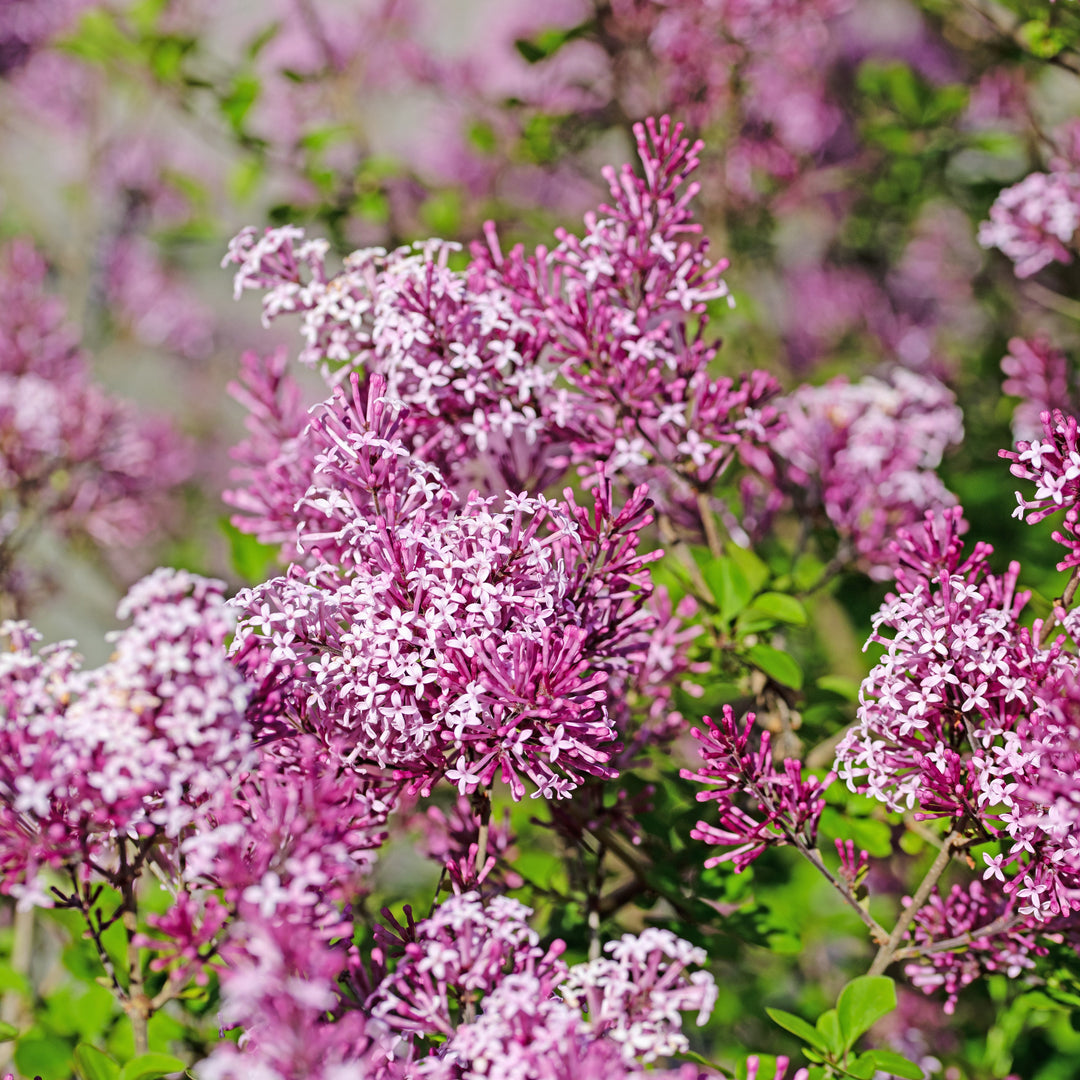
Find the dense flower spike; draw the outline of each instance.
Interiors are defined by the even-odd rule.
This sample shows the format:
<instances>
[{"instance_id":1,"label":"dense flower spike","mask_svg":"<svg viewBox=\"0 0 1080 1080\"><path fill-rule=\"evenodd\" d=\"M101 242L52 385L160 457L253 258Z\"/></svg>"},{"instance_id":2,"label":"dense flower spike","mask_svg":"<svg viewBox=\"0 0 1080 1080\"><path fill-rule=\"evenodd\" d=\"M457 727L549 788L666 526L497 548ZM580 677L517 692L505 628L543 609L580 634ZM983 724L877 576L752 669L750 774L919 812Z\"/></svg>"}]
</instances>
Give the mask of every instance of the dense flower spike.
<instances>
[{"instance_id":1,"label":"dense flower spike","mask_svg":"<svg viewBox=\"0 0 1080 1080\"><path fill-rule=\"evenodd\" d=\"M682 137L682 127L667 120L635 127L644 177L607 170L613 203L586 217L584 239L559 229L557 247L527 257L520 246L504 256L492 227L464 272L449 268L454 245L435 240L389 253L377 248L354 252L336 276L326 268L327 244L288 226L259 236L249 228L234 239L225 262L237 265L236 290L263 289L264 320L289 312L301 312L307 345L300 358L322 366L333 383L330 365L350 364L385 378L389 394L409 406L401 421L404 444L461 490L540 490L561 475L571 457L591 476L600 461L607 476L650 483L655 497L699 521L698 494L709 492L743 446L767 439L778 423L769 402L779 389L773 377L759 371L740 381L709 376L719 346L706 335L708 304L730 298L722 273L727 263L712 264L688 204L699 188L690 178L698 166L699 146ZM250 477L250 494L233 495L233 503L258 515L247 527L270 536L272 518L258 511L283 505L282 483L290 473L286 452L274 457L268 447ZM265 419L276 374L244 395ZM280 437L293 440L295 422ZM319 446L318 429L308 435Z\"/></svg>"},{"instance_id":2,"label":"dense flower spike","mask_svg":"<svg viewBox=\"0 0 1080 1080\"><path fill-rule=\"evenodd\" d=\"M322 524L300 535L312 569L296 564L287 575L237 596L244 610L236 643L253 633L273 645L272 658L297 665L287 676L297 725L319 736L333 752L351 763L393 769L426 791L443 774L467 794L501 777L520 799L527 778L545 795L566 796L585 774L605 776L617 739L607 703L646 662L654 618L641 605L649 590L644 557L636 553L638 531L649 522L644 492L637 492L621 510L612 505L609 484L597 490L590 513L568 494L565 504L518 494L502 502L472 495L462 506L434 470L409 456L396 432L396 410L380 397L381 380L374 378L364 412L342 395L323 423L331 449L320 455L304 507L322 514Z\"/></svg>"},{"instance_id":3,"label":"dense flower spike","mask_svg":"<svg viewBox=\"0 0 1080 1080\"><path fill-rule=\"evenodd\" d=\"M964 888L954 885L946 898L935 890L928 902L915 916L912 936L915 943L927 952L922 962L909 964L905 970L913 984L929 994L941 990L946 994L945 1012L952 1014L960 990L989 972L1002 971L1012 980L1035 967L1033 955L1039 952L1035 933L1028 927L1014 927L1021 918L1012 916L1013 905L998 892L986 889L978 880ZM943 942L958 942L959 948L939 948Z\"/></svg>"},{"instance_id":4,"label":"dense flower spike","mask_svg":"<svg viewBox=\"0 0 1080 1080\"><path fill-rule=\"evenodd\" d=\"M566 966L559 958L564 947L560 941L547 951L540 946L538 935L527 925L531 910L508 897L496 897L486 908L474 892L447 899L429 918L419 923L392 975L383 982L370 1001L371 1014L396 1031L452 1037L463 1013L475 1015L476 1005L507 978L526 974L548 989L542 996L550 996L565 976Z\"/></svg>"},{"instance_id":5,"label":"dense flower spike","mask_svg":"<svg viewBox=\"0 0 1080 1080\"><path fill-rule=\"evenodd\" d=\"M775 462L772 475L779 488L789 494L800 512L823 511L849 549L849 559L877 580L891 577L896 560L889 545L898 528L916 524L927 509L951 504L954 500L934 471L948 446L962 441L962 417L951 392L934 378L897 368L887 380L869 376L854 384L841 377L820 387L802 386L778 405L787 424L769 443ZM760 471L769 473L769 466L762 462Z\"/></svg>"},{"instance_id":6,"label":"dense flower spike","mask_svg":"<svg viewBox=\"0 0 1080 1080\"><path fill-rule=\"evenodd\" d=\"M887 597L870 639L887 650L862 686L857 722L837 748L837 772L853 790L864 791L896 810L920 809L925 817L942 817L982 838L998 837L1006 847L988 865L1002 892L1015 900L1019 914L1041 923L1080 908L1080 852L1066 822L1039 792L1045 789L1042 743L1061 728L1057 702L1079 669L1075 655L1062 651L1062 639L1040 643L1040 622L1030 631L1018 621L1029 594L1016 592L1017 563L1000 576L988 570L989 545L977 544L965 559L960 535L960 507L930 515L921 530L901 535L897 579L901 593ZM1056 783L1076 783L1075 760L1066 754L1056 772Z\"/></svg>"},{"instance_id":7,"label":"dense flower spike","mask_svg":"<svg viewBox=\"0 0 1080 1080\"><path fill-rule=\"evenodd\" d=\"M331 275L326 266L327 242L303 239L302 230L286 227L259 236L247 229L232 242L226 261L237 264L236 289L264 289L264 321L288 312L301 312L306 346L300 358L313 365L352 363L386 379L389 394L409 406L404 437L409 446L465 488L543 488L561 472L561 464L544 461L560 438L548 414L565 395L552 390L557 371L543 357L545 338L542 328L522 314L512 295L476 270L454 271L447 263L457 245L434 240L388 253L379 248L353 252L338 275Z\"/></svg>"},{"instance_id":8,"label":"dense flower spike","mask_svg":"<svg viewBox=\"0 0 1080 1080\"><path fill-rule=\"evenodd\" d=\"M706 242L688 207L699 186L690 179L698 167L701 145L682 137L683 128L666 118L634 127L644 178L637 178L630 168L604 170L613 202L586 216L583 239L558 229L559 244L550 254L541 248L528 260L518 248L504 259L492 235L489 258L523 302L523 311L550 329L552 354L563 377L579 392L581 406L569 415L575 459L591 470L593 462L603 462L608 475L627 477L633 483L647 482L660 504L699 521L698 494L710 492L743 445L767 440L777 428L777 413L768 403L780 387L770 375L757 370L741 381L709 376L719 345L707 335L709 303L731 299L722 274L728 262L711 263Z\"/></svg>"},{"instance_id":9,"label":"dense flower spike","mask_svg":"<svg viewBox=\"0 0 1080 1080\"><path fill-rule=\"evenodd\" d=\"M680 1012L697 1010L699 1024L708 1017L716 996L710 975L687 969L704 961L704 953L665 931L651 930L607 945L612 958L567 968L561 940L544 949L528 923L531 910L506 897L496 897L485 906L475 892L446 899L425 921L378 931L382 942L372 957L376 984L356 1001L342 996L341 982L359 987L357 957L302 933L282 933L269 921L255 926L247 958L224 980L225 1020L245 1026L241 1053L227 1043L200 1067L200 1077L227 1078L254 1075L293 1080L309 1077L443 1078L463 1080L540 1076L548 1080L592 1080L645 1075L644 1065L687 1047ZM391 973L383 971L384 947L398 956Z\"/></svg>"},{"instance_id":10,"label":"dense flower spike","mask_svg":"<svg viewBox=\"0 0 1080 1080\"><path fill-rule=\"evenodd\" d=\"M119 617L132 619L132 626L113 635L114 655L102 668L83 672L70 643L32 651L37 636L22 622L3 625L11 650L0 655L0 707L6 720L0 732L0 865L3 869L3 890L30 904L50 904L40 872L48 867L69 870L116 862L119 848L131 841L145 854L153 843L174 847L208 798L220 792L250 759L251 743L245 720L249 688L225 656L224 641L232 626L222 596L223 585L182 571L159 570L135 586L120 606Z\"/></svg>"},{"instance_id":11,"label":"dense flower spike","mask_svg":"<svg viewBox=\"0 0 1080 1080\"><path fill-rule=\"evenodd\" d=\"M1037 486L1032 498L1025 498L1020 492L1016 493L1018 505L1013 515L1034 524L1059 511L1064 510L1063 529L1053 532L1053 539L1067 548L1069 554L1057 564L1059 571L1080 566L1080 443L1077 419L1056 409L1041 414L1045 440L1019 441L1016 450L1000 450L1000 456L1011 461L1010 472L1016 477L1034 482Z\"/></svg>"},{"instance_id":12,"label":"dense flower spike","mask_svg":"<svg viewBox=\"0 0 1080 1080\"><path fill-rule=\"evenodd\" d=\"M800 761L785 758L782 772L774 764L768 731L762 732L757 749L748 748L756 716L749 712L741 726L727 704L718 723L706 717L707 730L694 729L693 734L700 742L704 765L697 770L683 769L682 777L718 788L697 793L698 801L713 801L717 804L719 827L700 820L690 835L707 843L734 848L706 861L707 868L731 860L738 873L771 846L789 844L813 847L824 805L824 791L833 780L830 773L823 782L812 776L804 778ZM745 797L753 803L756 816L736 804Z\"/></svg>"}]
</instances>

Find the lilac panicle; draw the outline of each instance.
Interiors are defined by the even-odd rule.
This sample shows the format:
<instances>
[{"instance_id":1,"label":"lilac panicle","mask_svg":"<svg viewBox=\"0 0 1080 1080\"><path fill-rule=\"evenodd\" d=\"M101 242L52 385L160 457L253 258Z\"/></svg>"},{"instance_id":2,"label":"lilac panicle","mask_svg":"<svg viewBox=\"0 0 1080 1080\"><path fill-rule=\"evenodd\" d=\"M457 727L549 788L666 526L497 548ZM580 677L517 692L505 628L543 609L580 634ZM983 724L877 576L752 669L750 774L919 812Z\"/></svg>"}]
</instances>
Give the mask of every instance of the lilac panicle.
<instances>
[{"instance_id":1,"label":"lilac panicle","mask_svg":"<svg viewBox=\"0 0 1080 1080\"><path fill-rule=\"evenodd\" d=\"M984 887L980 881L973 881L965 888L955 884L945 897L936 889L915 917L911 936L915 945L931 950L937 942L968 937L962 948L930 951L917 962L906 965L905 972L915 986L928 994L941 991L946 995L945 1013L954 1013L958 994L964 987L990 973L1000 971L1013 980L1035 967L1033 956L1046 950L1037 945L1036 934L1030 924L1010 927L986 935L978 932L1013 911L1013 905L998 890Z\"/></svg>"},{"instance_id":2,"label":"lilac panicle","mask_svg":"<svg viewBox=\"0 0 1080 1080\"><path fill-rule=\"evenodd\" d=\"M997 247L1014 263L1016 276L1022 278L1030 277L1052 262L1068 263L1072 261L1072 243L1080 218L1080 176L1074 171L1056 171L1051 173L1033 172L1018 183L1002 191L991 208L989 220L980 225L978 239L982 247Z\"/></svg>"},{"instance_id":3,"label":"lilac panicle","mask_svg":"<svg viewBox=\"0 0 1080 1080\"><path fill-rule=\"evenodd\" d=\"M622 509L614 507L609 483L596 489L589 509L567 492L563 503L523 495L459 500L434 469L411 456L400 441L397 409L383 397L380 377L370 380L368 401L361 405L355 376L351 396L343 394L312 422L328 434L301 510L313 523L300 531L301 561L285 575L236 597L242 612L235 648L253 639L271 645L270 660L291 666L286 677L294 722L352 765L390 769L425 791L444 775L465 795L500 778L521 798L528 778L545 795L564 796L587 775L608 776L618 737L607 704L647 660L649 635L656 620L642 605L649 591L645 557L637 553L638 531L650 522L644 491L636 492Z\"/></svg>"},{"instance_id":4,"label":"lilac panicle","mask_svg":"<svg viewBox=\"0 0 1080 1080\"><path fill-rule=\"evenodd\" d=\"M769 732L762 731L756 751L748 747L756 716L749 712L741 726L729 705L725 705L719 722L705 717L706 730L694 729L692 734L700 741L703 764L698 770L682 769L683 777L714 788L697 793L697 800L716 802L720 826L700 820L690 834L694 839L734 849L709 858L704 865L709 867L731 860L738 873L770 847L798 842L813 848L824 804L824 791L832 781L832 773L823 780L803 776L800 762L785 758L781 772L773 762ZM754 805L754 813L749 813L736 804L746 798Z\"/></svg>"},{"instance_id":5,"label":"lilac panicle","mask_svg":"<svg viewBox=\"0 0 1080 1080\"><path fill-rule=\"evenodd\" d=\"M0 708L6 720L0 732L0 860L4 890L27 904L50 905L38 874L47 867L89 873L91 863L109 866L117 859L118 845L131 839L172 852L209 797L219 792L251 760L251 741L246 724L247 684L226 657L224 643L233 626L222 596L223 584L184 572L161 569L134 586L117 611L133 625L112 635L114 655L103 667L85 672L70 642L33 651L37 635L24 623L5 623L2 629L11 646L0 657Z\"/></svg>"},{"instance_id":6,"label":"lilac panicle","mask_svg":"<svg viewBox=\"0 0 1080 1080\"><path fill-rule=\"evenodd\" d=\"M1039 335L1031 341L1019 337L1009 340L1009 352L1001 361L1002 372L1007 376L1001 387L1005 393L1021 399L1013 414L1012 428L1015 441L1031 443L1044 433L1042 414L1060 408L1067 413L1076 413L1075 401L1071 391L1066 358L1063 353L1053 347L1047 337Z\"/></svg>"},{"instance_id":7,"label":"lilac panicle","mask_svg":"<svg viewBox=\"0 0 1080 1080\"><path fill-rule=\"evenodd\" d=\"M1080 566L1080 441L1077 418L1064 414L1059 408L1041 413L1044 438L1018 442L1016 450L1001 450L998 454L1011 462L1010 471L1014 476L1036 483L1034 495L1028 499L1017 491L1017 506L1013 515L1032 524L1063 510L1063 528L1054 532L1051 537L1066 548L1068 553L1058 564L1059 571Z\"/></svg>"},{"instance_id":8,"label":"lilac panicle","mask_svg":"<svg viewBox=\"0 0 1080 1080\"><path fill-rule=\"evenodd\" d=\"M503 253L492 226L463 271L450 268L454 245L434 240L388 253L377 248L353 252L336 275L326 267L327 242L306 239L300 229L244 230L233 242L224 263L237 266L236 290L263 290L264 319L299 313L306 345L300 359L320 367L331 385L357 371L363 385L373 375L384 377L388 395L403 402L402 441L421 459L437 468L457 492L545 489L575 461L591 475L602 462L605 474L632 487L648 481L655 497L682 517L698 521L697 494L708 492L745 446L767 439L778 423L769 401L779 391L775 379L760 370L738 380L708 374L719 345L707 335L707 305L730 298L722 273L727 263L713 264L689 208L700 146L682 137L682 127L666 118L635 127L643 175L607 170L613 203L586 217L584 239L559 229L555 248ZM269 536L281 520L296 447L295 412L290 410L279 455L266 447L249 463L251 442L243 452L250 494L230 496L252 530ZM263 377L252 403L265 426L272 387ZM326 434L314 428L302 440L319 447ZM299 482L292 489L294 504L305 494Z\"/></svg>"},{"instance_id":9,"label":"lilac panicle","mask_svg":"<svg viewBox=\"0 0 1080 1080\"><path fill-rule=\"evenodd\" d=\"M959 831L1000 840L1002 854L988 859L987 886L999 894L987 900L1003 909L1007 900L1030 925L1047 924L1080 908L1080 849L1060 804L1048 792L1067 789L1077 781L1075 754L1056 756L1046 750L1063 731L1062 708L1077 677L1076 655L1063 650L1064 636L1041 642L1042 622L1029 629L1019 621L1028 594L1015 591L1020 568L1014 561L1003 575L992 574L987 561L992 549L984 543L964 552L960 507L928 516L922 529L901 534L897 547L899 593L888 597L875 619L871 640L884 646L886 652L862 684L857 720L837 749L837 773L854 790L865 792L899 811L914 809L923 817L950 819Z\"/></svg>"},{"instance_id":10,"label":"lilac panicle","mask_svg":"<svg viewBox=\"0 0 1080 1080\"><path fill-rule=\"evenodd\" d=\"M245 1027L239 1047L224 1043L199 1070L200 1078L227 1080L255 1075L280 1080L333 1080L372 1077L376 1080L507 1080L528 1075L553 1080L606 1080L647 1075L672 1080L695 1080L711 1073L645 1071L654 1060L687 1049L680 1013L695 1010L703 1023L715 1002L716 988L708 973L690 969L704 961L704 952L660 929L608 943L609 958L568 968L561 940L544 949L527 921L532 911L508 897L497 897L485 906L475 892L446 899L427 919L400 924L386 913L391 928L379 927L370 975L361 975L356 949L308 935L301 924L284 933L270 920L255 924L247 957L223 978L223 1020Z\"/></svg>"}]
</instances>

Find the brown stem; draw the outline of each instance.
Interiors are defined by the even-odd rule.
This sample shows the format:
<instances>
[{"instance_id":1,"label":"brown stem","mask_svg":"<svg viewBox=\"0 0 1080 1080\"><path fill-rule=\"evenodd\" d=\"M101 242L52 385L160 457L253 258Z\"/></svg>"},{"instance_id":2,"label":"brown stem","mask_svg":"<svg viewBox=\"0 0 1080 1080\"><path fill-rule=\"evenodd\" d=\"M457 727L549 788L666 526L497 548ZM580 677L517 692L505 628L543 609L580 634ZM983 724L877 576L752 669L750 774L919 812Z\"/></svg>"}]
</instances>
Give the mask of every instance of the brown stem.
<instances>
[{"instance_id":1,"label":"brown stem","mask_svg":"<svg viewBox=\"0 0 1080 1080\"><path fill-rule=\"evenodd\" d=\"M720 535L717 529L716 520L711 507L708 494L700 491L697 496L697 506L710 553L715 560L723 557L723 547Z\"/></svg>"},{"instance_id":2,"label":"brown stem","mask_svg":"<svg viewBox=\"0 0 1080 1080\"><path fill-rule=\"evenodd\" d=\"M1041 306L1075 320L1080 320L1080 303L1062 295L1036 282L1029 281L1021 289L1022 294Z\"/></svg>"},{"instance_id":3,"label":"brown stem","mask_svg":"<svg viewBox=\"0 0 1080 1080\"><path fill-rule=\"evenodd\" d=\"M604 861L606 850L604 844L600 842L596 856L596 866L594 874L590 882L588 897L588 923L590 939L589 946L589 961L599 959L601 952L600 934L601 916L601 893L604 877Z\"/></svg>"},{"instance_id":4,"label":"brown stem","mask_svg":"<svg viewBox=\"0 0 1080 1080\"><path fill-rule=\"evenodd\" d=\"M474 810L478 816L478 847L476 868L478 876L482 872L486 860L489 841L489 829L491 813L491 792L490 788L479 789L474 796Z\"/></svg>"},{"instance_id":5,"label":"brown stem","mask_svg":"<svg viewBox=\"0 0 1080 1080\"><path fill-rule=\"evenodd\" d=\"M955 850L963 841L961 833L953 831L946 836L939 852L908 906L902 911L887 940L879 949L868 971L868 975L881 975L895 959L903 937L952 859Z\"/></svg>"},{"instance_id":6,"label":"brown stem","mask_svg":"<svg viewBox=\"0 0 1080 1080\"><path fill-rule=\"evenodd\" d=\"M660 536L665 552L671 552L684 569L689 580L689 591L694 598L711 608L715 606L715 600L688 545L678 535L668 515L658 511L657 523Z\"/></svg>"},{"instance_id":7,"label":"brown stem","mask_svg":"<svg viewBox=\"0 0 1080 1080\"><path fill-rule=\"evenodd\" d=\"M892 959L897 960L908 959L950 951L972 944L977 941L1005 931L1020 923L1023 917L1013 913L1003 916L984 926L949 939L944 939L925 946L910 946L897 950Z\"/></svg>"},{"instance_id":8,"label":"brown stem","mask_svg":"<svg viewBox=\"0 0 1080 1080\"><path fill-rule=\"evenodd\" d=\"M1080 582L1080 566L1075 567L1063 593L1057 600L1054 606L1054 610L1039 631L1037 645L1044 645L1048 640L1048 635L1058 622L1057 609L1070 607L1074 602Z\"/></svg>"}]
</instances>

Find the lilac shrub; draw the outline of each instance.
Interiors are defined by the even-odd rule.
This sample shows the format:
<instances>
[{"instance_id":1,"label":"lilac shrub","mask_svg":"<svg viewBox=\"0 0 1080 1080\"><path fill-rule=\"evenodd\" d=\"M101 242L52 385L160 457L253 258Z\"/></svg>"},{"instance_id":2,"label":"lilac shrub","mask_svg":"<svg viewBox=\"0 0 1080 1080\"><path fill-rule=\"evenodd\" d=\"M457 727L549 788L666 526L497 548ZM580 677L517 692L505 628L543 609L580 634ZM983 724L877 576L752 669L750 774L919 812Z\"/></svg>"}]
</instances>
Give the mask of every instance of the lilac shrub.
<instances>
[{"instance_id":1,"label":"lilac shrub","mask_svg":"<svg viewBox=\"0 0 1080 1080\"><path fill-rule=\"evenodd\" d=\"M996 573L987 543L965 549L963 511L935 470L964 432L954 394L925 369L782 389L767 371L730 375L708 319L728 309L727 263L714 261L690 208L701 149L667 119L636 127L641 172L607 170L611 200L549 247L504 249L493 225L468 254L446 241L354 252L334 271L330 245L290 226L241 233L228 250L238 292L262 291L264 321L294 315L325 399L309 407L282 349L265 359L247 353L236 394L250 413L229 498L237 528L278 551L281 571L224 599L224 586L185 571L158 571L129 593L111 661L85 673L69 644L36 650L26 624L4 624L13 648L0 663L0 857L5 889L23 906L72 908L84 922L141 1054L151 1045L150 1016L200 993L219 1004L220 1037L204 1042L199 1076L272 1080L560 1080L642 1076L702 1080L721 1074L702 1035L724 997L722 933L768 922L767 903L738 890L753 874L762 897L801 859L877 948L872 958L853 945L843 964L866 967L815 1025L775 1008L769 1016L806 1044L798 1079L923 1073L899 1054L856 1044L896 1003L891 966L953 1010L963 989L996 973L1035 978L1055 947L1073 948L1080 890L1075 580L1047 614L1028 624L1018 563ZM844 692L813 654L815 602L837 576L892 582L870 636L881 655L862 681L854 724L803 755L824 695ZM1076 570L1077 420L1059 411L1043 414L1043 436L1005 452L1015 475L1038 485L1020 511L1033 521L1063 510L1064 570ZM439 872L399 909L380 875L417 842ZM1038 358L1016 376L1032 401L1050 385L1053 365ZM789 1065L729 1049L747 1077L785 1076ZM927 845L930 861L905 863L892 846L900 829ZM146 912L148 873L170 893L167 911ZM119 967L102 936L119 922L127 939ZM718 718L695 729L698 696Z\"/></svg>"}]
</instances>

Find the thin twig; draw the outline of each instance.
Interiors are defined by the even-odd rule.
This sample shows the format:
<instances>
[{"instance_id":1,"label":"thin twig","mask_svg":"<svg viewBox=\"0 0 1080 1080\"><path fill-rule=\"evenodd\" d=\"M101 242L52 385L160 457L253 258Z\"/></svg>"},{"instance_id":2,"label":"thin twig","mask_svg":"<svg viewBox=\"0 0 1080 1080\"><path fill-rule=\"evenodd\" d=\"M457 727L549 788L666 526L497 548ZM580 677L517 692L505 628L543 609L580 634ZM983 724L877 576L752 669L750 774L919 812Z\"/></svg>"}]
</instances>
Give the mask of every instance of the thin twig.
<instances>
[{"instance_id":1,"label":"thin twig","mask_svg":"<svg viewBox=\"0 0 1080 1080\"><path fill-rule=\"evenodd\" d=\"M902 911L887 940L879 949L868 971L868 975L881 975L893 961L905 934L949 864L956 850L963 842L963 836L958 832L953 831L946 836L935 859L908 906Z\"/></svg>"},{"instance_id":2,"label":"thin twig","mask_svg":"<svg viewBox=\"0 0 1080 1080\"><path fill-rule=\"evenodd\" d=\"M974 943L1010 929L1021 922L1023 917L1016 913L1001 916L987 925L954 937L935 942L925 946L910 946L897 950L892 960L902 960L951 951Z\"/></svg>"}]
</instances>

